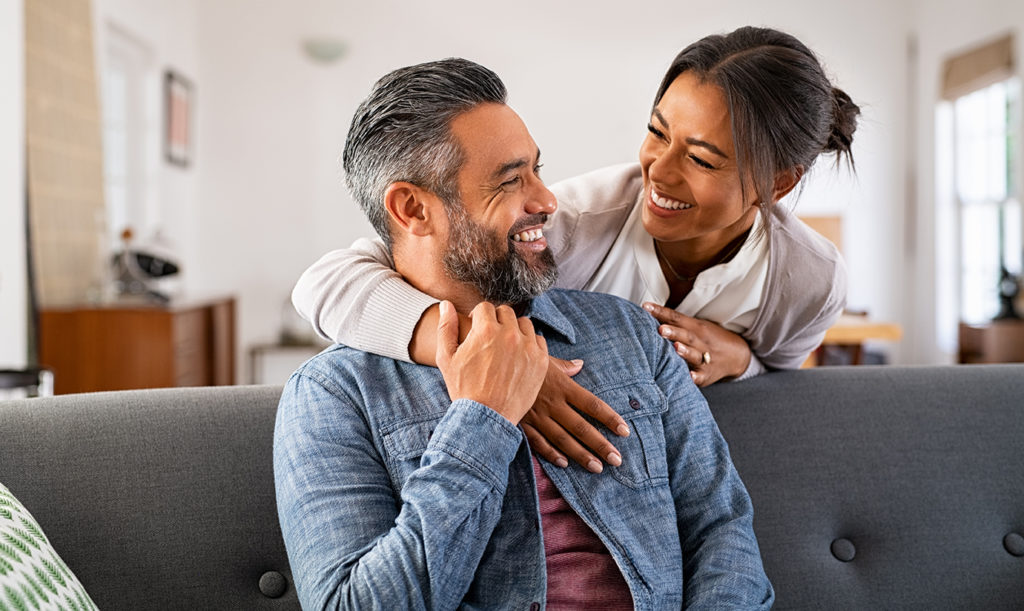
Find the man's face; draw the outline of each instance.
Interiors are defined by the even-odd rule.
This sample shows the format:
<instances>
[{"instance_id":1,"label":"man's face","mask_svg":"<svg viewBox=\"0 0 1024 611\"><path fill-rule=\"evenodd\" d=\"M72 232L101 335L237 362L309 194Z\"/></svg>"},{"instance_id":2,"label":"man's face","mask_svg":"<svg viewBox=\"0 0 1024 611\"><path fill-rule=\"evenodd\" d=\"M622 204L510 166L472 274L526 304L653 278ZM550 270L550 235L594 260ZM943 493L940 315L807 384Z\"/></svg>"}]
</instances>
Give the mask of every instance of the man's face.
<instances>
[{"instance_id":1,"label":"man's face","mask_svg":"<svg viewBox=\"0 0 1024 611\"><path fill-rule=\"evenodd\" d=\"M450 128L460 144L465 161L457 177L462 201L448 206L449 228L447 245L443 260L446 272L455 280L469 284L479 292L482 299L495 303L520 304L550 288L557 276L556 266L541 229L547 216L556 210L555 198L539 178L539 151L522 120L507 105L483 104L457 117Z\"/></svg>"}]
</instances>

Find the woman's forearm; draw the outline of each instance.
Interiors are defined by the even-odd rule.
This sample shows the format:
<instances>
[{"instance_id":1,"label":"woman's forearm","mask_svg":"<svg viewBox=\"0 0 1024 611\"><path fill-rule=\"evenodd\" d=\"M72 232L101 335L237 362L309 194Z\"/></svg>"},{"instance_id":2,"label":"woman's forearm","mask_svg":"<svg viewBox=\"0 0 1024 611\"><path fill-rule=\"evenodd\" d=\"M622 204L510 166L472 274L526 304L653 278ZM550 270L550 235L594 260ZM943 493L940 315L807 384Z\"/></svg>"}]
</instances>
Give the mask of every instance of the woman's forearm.
<instances>
[{"instance_id":1,"label":"woman's forearm","mask_svg":"<svg viewBox=\"0 0 1024 611\"><path fill-rule=\"evenodd\" d=\"M388 251L379 240L359 239L350 249L338 250L326 254L303 273L292 292L292 303L301 316L310 322L319 335L354 348L409 362L413 334L425 310L437 303L436 299L413 288L393 269ZM430 328L436 331L436 322Z\"/></svg>"}]
</instances>

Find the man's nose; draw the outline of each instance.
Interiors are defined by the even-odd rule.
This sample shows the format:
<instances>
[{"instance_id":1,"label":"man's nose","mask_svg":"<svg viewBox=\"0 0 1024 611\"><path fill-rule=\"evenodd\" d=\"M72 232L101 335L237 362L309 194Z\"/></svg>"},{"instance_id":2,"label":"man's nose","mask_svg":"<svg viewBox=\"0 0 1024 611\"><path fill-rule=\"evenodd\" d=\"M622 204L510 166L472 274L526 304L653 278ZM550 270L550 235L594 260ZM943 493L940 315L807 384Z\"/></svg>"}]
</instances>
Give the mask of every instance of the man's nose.
<instances>
[{"instance_id":1,"label":"man's nose","mask_svg":"<svg viewBox=\"0 0 1024 611\"><path fill-rule=\"evenodd\" d=\"M546 186L540 178L536 178L532 181L531 190L527 202L526 211L531 214L553 214L557 208L557 202L555 196Z\"/></svg>"}]
</instances>

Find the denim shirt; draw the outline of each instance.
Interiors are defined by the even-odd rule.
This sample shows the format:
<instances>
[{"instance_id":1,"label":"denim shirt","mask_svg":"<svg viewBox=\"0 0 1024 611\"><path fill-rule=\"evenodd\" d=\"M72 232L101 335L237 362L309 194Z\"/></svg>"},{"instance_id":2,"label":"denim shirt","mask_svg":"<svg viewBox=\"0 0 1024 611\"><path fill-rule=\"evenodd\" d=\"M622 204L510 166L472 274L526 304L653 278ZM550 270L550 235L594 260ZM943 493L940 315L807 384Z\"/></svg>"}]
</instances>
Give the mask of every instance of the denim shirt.
<instances>
[{"instance_id":1,"label":"denim shirt","mask_svg":"<svg viewBox=\"0 0 1024 611\"><path fill-rule=\"evenodd\" d=\"M451 401L439 370L334 346L304 364L290 379L279 403L274 442L274 468L279 517L297 591L304 609L541 609L545 603L546 571L538 501L528 444L522 431L488 407L467 399ZM624 439L603 431L621 452L623 464L593 475L575 463L560 469L541 459L541 464L564 498L602 540L625 577L637 609L720 608L769 608L774 598L753 532L751 503L704 399L691 380L684 362L657 333L657 321L631 303L603 294L553 290L534 300L528 313L553 356L586 361L576 380L611 406L627 421L632 434Z\"/></svg>"}]
</instances>

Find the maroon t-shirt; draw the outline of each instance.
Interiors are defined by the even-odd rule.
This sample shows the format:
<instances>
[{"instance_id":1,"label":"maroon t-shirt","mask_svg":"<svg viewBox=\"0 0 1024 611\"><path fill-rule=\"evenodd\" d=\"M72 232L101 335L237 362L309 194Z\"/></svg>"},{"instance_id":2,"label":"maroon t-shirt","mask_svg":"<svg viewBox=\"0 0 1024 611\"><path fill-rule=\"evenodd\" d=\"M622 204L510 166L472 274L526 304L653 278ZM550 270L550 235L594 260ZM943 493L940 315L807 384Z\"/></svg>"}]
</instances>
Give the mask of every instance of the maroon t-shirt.
<instances>
[{"instance_id":1,"label":"maroon t-shirt","mask_svg":"<svg viewBox=\"0 0 1024 611\"><path fill-rule=\"evenodd\" d=\"M547 477L536 458L533 458L533 466L537 484L547 570L547 609L554 611L573 609L632 610L633 604L628 586L615 561L604 544L563 498L552 481Z\"/></svg>"}]
</instances>

